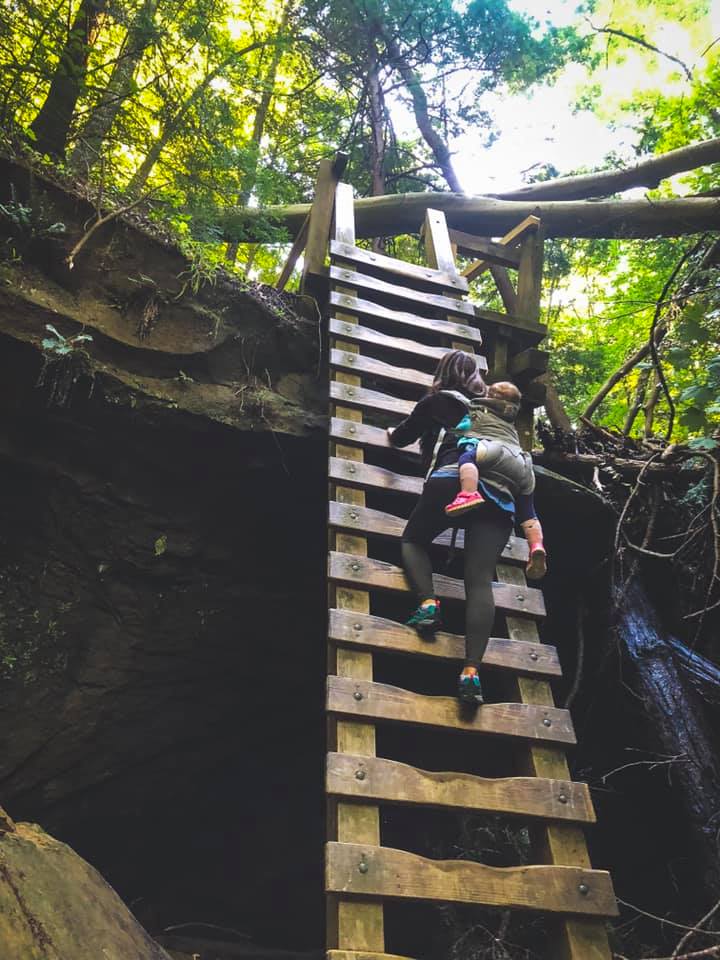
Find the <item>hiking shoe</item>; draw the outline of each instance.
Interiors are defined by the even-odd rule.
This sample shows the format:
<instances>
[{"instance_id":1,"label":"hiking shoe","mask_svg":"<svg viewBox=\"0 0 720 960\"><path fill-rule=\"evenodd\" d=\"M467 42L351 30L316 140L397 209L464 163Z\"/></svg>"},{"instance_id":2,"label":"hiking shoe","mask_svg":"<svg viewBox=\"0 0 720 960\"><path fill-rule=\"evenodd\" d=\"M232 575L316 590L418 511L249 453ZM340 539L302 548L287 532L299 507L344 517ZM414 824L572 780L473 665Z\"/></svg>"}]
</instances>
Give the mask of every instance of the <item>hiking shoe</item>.
<instances>
[{"instance_id":1,"label":"hiking shoe","mask_svg":"<svg viewBox=\"0 0 720 960\"><path fill-rule=\"evenodd\" d=\"M406 622L406 625L415 628L421 636L432 636L441 627L442 623L439 600L432 604L422 605L417 608Z\"/></svg>"},{"instance_id":2,"label":"hiking shoe","mask_svg":"<svg viewBox=\"0 0 720 960\"><path fill-rule=\"evenodd\" d=\"M479 677L477 673L473 674L461 674L458 681L458 688L457 695L461 703L478 706L484 703Z\"/></svg>"},{"instance_id":3,"label":"hiking shoe","mask_svg":"<svg viewBox=\"0 0 720 960\"><path fill-rule=\"evenodd\" d=\"M537 580L541 579L545 576L547 569L547 558L545 550L541 542L531 547L529 560L526 569L526 575L529 580Z\"/></svg>"},{"instance_id":4,"label":"hiking shoe","mask_svg":"<svg viewBox=\"0 0 720 960\"><path fill-rule=\"evenodd\" d=\"M460 491L452 502L445 507L445 513L449 516L454 516L462 514L483 504L485 501L481 494L476 491L466 492Z\"/></svg>"}]
</instances>

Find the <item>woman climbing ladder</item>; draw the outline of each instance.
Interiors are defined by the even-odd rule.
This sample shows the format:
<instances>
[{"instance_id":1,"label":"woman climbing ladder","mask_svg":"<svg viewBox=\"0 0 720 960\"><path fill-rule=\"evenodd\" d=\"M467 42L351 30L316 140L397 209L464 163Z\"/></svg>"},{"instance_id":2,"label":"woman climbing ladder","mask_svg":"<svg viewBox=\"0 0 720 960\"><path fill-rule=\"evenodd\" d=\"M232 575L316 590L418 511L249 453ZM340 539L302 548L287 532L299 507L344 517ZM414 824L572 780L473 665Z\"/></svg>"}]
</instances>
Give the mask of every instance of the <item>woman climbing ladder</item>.
<instances>
[{"instance_id":1,"label":"woman climbing ladder","mask_svg":"<svg viewBox=\"0 0 720 960\"><path fill-rule=\"evenodd\" d=\"M388 433L392 446L405 447L419 438L424 467L428 472L421 496L405 528L401 546L403 567L420 605L407 622L423 635L432 635L441 625L440 603L434 595L429 547L435 537L452 523L465 525L464 574L466 593L466 661L458 681L458 697L465 703L480 705L483 700L478 670L488 642L495 612L492 584L496 565L512 531L514 518L520 523L531 545L528 573L535 576L544 574L544 551L541 528L534 509L532 491L534 484L532 477L504 476L498 467L485 475L481 462L479 486L482 491L475 509L467 510L461 518L446 515L446 505L453 503L459 491L458 463L462 449L463 428L469 404L487 396L488 389L480 374L474 357L461 351L451 351L439 362L430 391L416 406L408 418Z\"/></svg>"}]
</instances>

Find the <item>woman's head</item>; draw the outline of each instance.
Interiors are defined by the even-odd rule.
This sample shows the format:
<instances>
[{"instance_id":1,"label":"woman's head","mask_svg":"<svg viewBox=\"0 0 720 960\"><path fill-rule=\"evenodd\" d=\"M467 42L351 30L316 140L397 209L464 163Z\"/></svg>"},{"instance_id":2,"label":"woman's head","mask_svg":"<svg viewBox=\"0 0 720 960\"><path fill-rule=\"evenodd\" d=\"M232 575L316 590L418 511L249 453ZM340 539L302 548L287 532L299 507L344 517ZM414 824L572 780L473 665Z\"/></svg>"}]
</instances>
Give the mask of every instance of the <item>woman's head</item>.
<instances>
[{"instance_id":1,"label":"woman's head","mask_svg":"<svg viewBox=\"0 0 720 960\"><path fill-rule=\"evenodd\" d=\"M447 353L442 357L435 372L431 392L437 392L441 390L453 390L460 391L472 396L485 396L487 392L487 387L478 369L476 356L460 350L455 350Z\"/></svg>"}]
</instances>

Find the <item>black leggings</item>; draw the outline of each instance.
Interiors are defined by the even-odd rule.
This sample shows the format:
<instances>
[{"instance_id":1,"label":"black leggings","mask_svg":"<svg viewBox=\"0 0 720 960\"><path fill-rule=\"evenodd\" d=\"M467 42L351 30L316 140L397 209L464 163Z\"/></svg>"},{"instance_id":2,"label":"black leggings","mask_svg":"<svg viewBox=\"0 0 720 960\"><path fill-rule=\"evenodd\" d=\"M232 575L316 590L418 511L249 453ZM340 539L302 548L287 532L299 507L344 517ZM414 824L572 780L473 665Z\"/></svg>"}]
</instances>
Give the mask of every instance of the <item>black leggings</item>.
<instances>
[{"instance_id":1,"label":"black leggings","mask_svg":"<svg viewBox=\"0 0 720 960\"><path fill-rule=\"evenodd\" d=\"M495 609L492 587L496 565L512 531L512 516L489 501L465 515L464 575L466 595L466 663L477 667L482 660L493 624ZM457 477L429 478L425 484L419 501L409 519L402 538L402 560L404 569L413 590L420 601L435 597L429 547L436 536L451 525L443 509L457 494L459 486Z\"/></svg>"}]
</instances>

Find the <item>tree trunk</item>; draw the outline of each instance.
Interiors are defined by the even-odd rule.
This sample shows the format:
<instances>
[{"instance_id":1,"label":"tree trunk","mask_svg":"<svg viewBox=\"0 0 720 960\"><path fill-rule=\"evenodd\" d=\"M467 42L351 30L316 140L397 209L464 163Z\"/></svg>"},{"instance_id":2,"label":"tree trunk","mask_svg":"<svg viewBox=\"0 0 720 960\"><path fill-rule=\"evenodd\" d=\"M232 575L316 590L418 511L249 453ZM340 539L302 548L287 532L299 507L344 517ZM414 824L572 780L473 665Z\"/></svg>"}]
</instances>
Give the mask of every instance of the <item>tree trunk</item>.
<instances>
[{"instance_id":1,"label":"tree trunk","mask_svg":"<svg viewBox=\"0 0 720 960\"><path fill-rule=\"evenodd\" d=\"M640 371L632 403L628 411L622 431L623 435L627 437L629 436L637 416L645 398L649 376L649 370L645 369Z\"/></svg>"},{"instance_id":2,"label":"tree trunk","mask_svg":"<svg viewBox=\"0 0 720 960\"><path fill-rule=\"evenodd\" d=\"M98 161L105 141L116 117L125 100L131 95L135 74L142 57L154 34L156 12L158 0L145 0L129 28L125 42L100 101L93 110L77 138L77 143L70 157L71 168L78 173L88 171Z\"/></svg>"},{"instance_id":3,"label":"tree trunk","mask_svg":"<svg viewBox=\"0 0 720 960\"><path fill-rule=\"evenodd\" d=\"M385 192L386 175L385 170L385 113L384 98L380 80L377 54L371 41L369 47L369 61L367 85L371 136L370 143L371 196L382 196Z\"/></svg>"},{"instance_id":4,"label":"tree trunk","mask_svg":"<svg viewBox=\"0 0 720 960\"><path fill-rule=\"evenodd\" d=\"M64 158L71 125L77 102L84 90L89 56L94 34L101 14L105 9L107 0L83 0L71 26L43 105L30 126L34 139L34 146L40 152L55 158Z\"/></svg>"},{"instance_id":5,"label":"tree trunk","mask_svg":"<svg viewBox=\"0 0 720 960\"><path fill-rule=\"evenodd\" d=\"M631 167L620 169L560 178L530 185L519 189L491 195L500 199L518 201L542 199L572 200L606 196L636 187L655 188L662 180L679 173L693 170L704 165L720 162L720 137L681 148L639 162Z\"/></svg>"},{"instance_id":6,"label":"tree trunk","mask_svg":"<svg viewBox=\"0 0 720 960\"><path fill-rule=\"evenodd\" d=\"M556 388L549 374L545 374L541 379L545 383L546 389L546 394L544 402L545 411L550 423L554 428L566 433L572 432L572 424Z\"/></svg>"},{"instance_id":7,"label":"tree trunk","mask_svg":"<svg viewBox=\"0 0 720 960\"><path fill-rule=\"evenodd\" d=\"M272 58L266 75L263 81L263 92L254 117L252 134L250 142L253 152L250 166L243 179L242 187L237 200L238 206L246 206L250 199L256 183L261 144L274 93L278 68L283 52L283 45L279 42L285 33L295 0L288 0L284 8L277 35L277 42L273 50ZM226 249L225 259L233 264L236 260L239 246L238 242L229 242Z\"/></svg>"},{"instance_id":8,"label":"tree trunk","mask_svg":"<svg viewBox=\"0 0 720 960\"><path fill-rule=\"evenodd\" d=\"M360 238L418 233L428 208L444 211L450 228L481 236L501 236L531 214L542 219L546 237L653 238L659 236L677 236L717 230L720 223L720 198L689 199L613 201L550 201L537 204L461 196L449 193L422 192L365 198L355 201L356 235ZM217 224L224 230L224 238L251 242L262 241L262 229L254 225L269 221L287 228L292 237L297 234L310 210L310 203L284 206L217 210Z\"/></svg>"},{"instance_id":9,"label":"tree trunk","mask_svg":"<svg viewBox=\"0 0 720 960\"><path fill-rule=\"evenodd\" d=\"M672 781L686 811L682 828L687 831L703 875L698 886L706 892L708 905L720 897L720 868L717 857L717 826L720 813L720 773L715 748L716 741L702 696L704 688L716 698L720 692L720 672L679 641L665 634L647 597L641 587L636 583L629 587L622 604L617 630L626 654L634 667L636 692L643 701L651 732L658 742L658 750L665 756L678 758L672 769Z\"/></svg>"},{"instance_id":10,"label":"tree trunk","mask_svg":"<svg viewBox=\"0 0 720 960\"><path fill-rule=\"evenodd\" d=\"M402 54L395 40L385 37L387 48L393 62L393 66L397 68L412 99L415 119L421 134L433 153L434 158L451 190L462 195L463 191L454 169L449 148L434 128L429 115L428 102L419 76Z\"/></svg>"}]
</instances>

